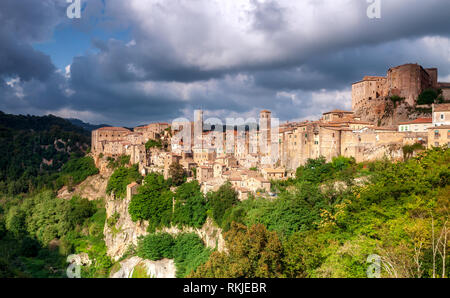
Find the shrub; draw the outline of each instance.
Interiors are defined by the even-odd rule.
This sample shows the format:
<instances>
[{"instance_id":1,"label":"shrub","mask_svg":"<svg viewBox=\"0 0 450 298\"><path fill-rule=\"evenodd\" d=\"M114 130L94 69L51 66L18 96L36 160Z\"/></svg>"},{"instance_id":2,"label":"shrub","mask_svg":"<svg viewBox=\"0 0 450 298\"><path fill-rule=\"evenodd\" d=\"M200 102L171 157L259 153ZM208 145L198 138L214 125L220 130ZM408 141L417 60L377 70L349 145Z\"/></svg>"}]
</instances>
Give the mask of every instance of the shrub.
<instances>
[{"instance_id":1,"label":"shrub","mask_svg":"<svg viewBox=\"0 0 450 298\"><path fill-rule=\"evenodd\" d=\"M442 93L442 90L437 90L431 88L424 90L418 97L417 104L419 105L428 104L432 104L439 100L440 96L440 93Z\"/></svg>"},{"instance_id":2,"label":"shrub","mask_svg":"<svg viewBox=\"0 0 450 298\"><path fill-rule=\"evenodd\" d=\"M133 196L129 205L128 211L133 221L144 220L149 220L149 231L153 232L156 228L164 226L169 226L172 218L172 202L173 194L170 190L170 185L168 181L164 180L163 176L155 173L151 173L145 177L144 183L139 189L139 194Z\"/></svg>"},{"instance_id":3,"label":"shrub","mask_svg":"<svg viewBox=\"0 0 450 298\"><path fill-rule=\"evenodd\" d=\"M119 167L125 167L129 165L130 163L130 158L132 158L128 155L121 155L116 158L108 157L107 160L108 160L108 164L107 166L112 169L115 169Z\"/></svg>"},{"instance_id":4,"label":"shrub","mask_svg":"<svg viewBox=\"0 0 450 298\"><path fill-rule=\"evenodd\" d=\"M121 167L117 168L111 176L107 184L106 193L109 194L113 193L116 197L120 198L124 198L126 195L126 186L132 182L139 182L143 179L138 170L138 166L134 164L131 168Z\"/></svg>"},{"instance_id":5,"label":"shrub","mask_svg":"<svg viewBox=\"0 0 450 298\"><path fill-rule=\"evenodd\" d=\"M169 168L169 175L171 176L173 185L176 186L178 186L182 184L186 181L186 174L182 166L178 163L172 163L170 167Z\"/></svg>"},{"instance_id":6,"label":"shrub","mask_svg":"<svg viewBox=\"0 0 450 298\"><path fill-rule=\"evenodd\" d=\"M406 99L397 95L394 95L390 97L390 99L394 105L395 108L397 105L397 103L399 103L405 100Z\"/></svg>"},{"instance_id":7,"label":"shrub","mask_svg":"<svg viewBox=\"0 0 450 298\"><path fill-rule=\"evenodd\" d=\"M207 261L211 252L210 249L206 248L203 242L197 234L193 233L183 233L185 234L180 234L176 237L175 242L173 249L173 255L176 266L176 276L181 278L185 277L197 269L197 267L201 265Z\"/></svg>"},{"instance_id":8,"label":"shrub","mask_svg":"<svg viewBox=\"0 0 450 298\"><path fill-rule=\"evenodd\" d=\"M151 148L160 148L158 149L162 148L162 144L160 140L154 140L150 139L150 141L149 139L145 145L146 150L149 150Z\"/></svg>"},{"instance_id":9,"label":"shrub","mask_svg":"<svg viewBox=\"0 0 450 298\"><path fill-rule=\"evenodd\" d=\"M174 239L171 234L165 233L157 233L155 234L150 234L140 239L137 248L137 255L142 258L151 260L155 261L160 260L164 258L173 259L173 253Z\"/></svg>"},{"instance_id":10,"label":"shrub","mask_svg":"<svg viewBox=\"0 0 450 298\"><path fill-rule=\"evenodd\" d=\"M207 198L208 203L214 220L219 226L222 226L224 220L224 216L227 210L231 208L238 203L238 195L236 191L232 187L231 183L228 182L220 187L218 191L208 193Z\"/></svg>"},{"instance_id":11,"label":"shrub","mask_svg":"<svg viewBox=\"0 0 450 298\"><path fill-rule=\"evenodd\" d=\"M189 226L197 228L201 228L204 223L206 219L206 201L203 196L200 190L200 186L196 180L192 182L183 184L177 190L175 194L175 202L173 218L173 224L181 226Z\"/></svg>"}]
</instances>

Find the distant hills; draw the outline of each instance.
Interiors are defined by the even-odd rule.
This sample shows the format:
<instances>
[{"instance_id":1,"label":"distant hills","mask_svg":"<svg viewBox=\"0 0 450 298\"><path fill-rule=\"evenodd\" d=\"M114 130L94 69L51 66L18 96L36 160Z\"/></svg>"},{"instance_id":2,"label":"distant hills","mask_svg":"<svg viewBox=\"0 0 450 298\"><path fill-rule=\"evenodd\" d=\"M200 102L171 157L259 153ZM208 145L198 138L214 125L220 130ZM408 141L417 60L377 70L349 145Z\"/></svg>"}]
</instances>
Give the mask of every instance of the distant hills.
<instances>
[{"instance_id":1,"label":"distant hills","mask_svg":"<svg viewBox=\"0 0 450 298\"><path fill-rule=\"evenodd\" d=\"M104 124L96 125L84 122L82 120L73 118L69 118L65 120L67 120L70 122L74 125L82 128L88 131L92 131L98 129L102 127L109 127L112 125Z\"/></svg>"}]
</instances>

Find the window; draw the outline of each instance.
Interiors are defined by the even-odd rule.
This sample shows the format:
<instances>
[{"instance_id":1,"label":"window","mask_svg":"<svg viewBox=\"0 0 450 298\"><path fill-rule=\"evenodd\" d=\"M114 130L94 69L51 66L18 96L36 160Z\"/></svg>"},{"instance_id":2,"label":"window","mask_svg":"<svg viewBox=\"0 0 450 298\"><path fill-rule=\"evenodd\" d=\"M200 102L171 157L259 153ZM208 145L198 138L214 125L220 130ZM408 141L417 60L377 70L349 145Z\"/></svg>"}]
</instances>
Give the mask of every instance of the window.
<instances>
[{"instance_id":1,"label":"window","mask_svg":"<svg viewBox=\"0 0 450 298\"><path fill-rule=\"evenodd\" d=\"M444 120L444 114L441 114L440 117L441 120Z\"/></svg>"},{"instance_id":2,"label":"window","mask_svg":"<svg viewBox=\"0 0 450 298\"><path fill-rule=\"evenodd\" d=\"M315 141L315 145L318 145L320 143L317 141Z\"/></svg>"},{"instance_id":3,"label":"window","mask_svg":"<svg viewBox=\"0 0 450 298\"><path fill-rule=\"evenodd\" d=\"M435 142L435 147L439 147L439 142Z\"/></svg>"}]
</instances>

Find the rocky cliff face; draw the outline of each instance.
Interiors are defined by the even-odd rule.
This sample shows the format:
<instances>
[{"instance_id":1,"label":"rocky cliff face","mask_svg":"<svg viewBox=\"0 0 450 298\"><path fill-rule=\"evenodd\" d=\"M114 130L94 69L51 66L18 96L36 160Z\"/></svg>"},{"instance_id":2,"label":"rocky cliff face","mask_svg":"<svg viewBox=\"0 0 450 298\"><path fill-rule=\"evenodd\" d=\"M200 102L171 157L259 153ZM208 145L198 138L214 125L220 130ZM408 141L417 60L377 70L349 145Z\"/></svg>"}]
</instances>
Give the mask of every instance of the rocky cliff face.
<instances>
[{"instance_id":1,"label":"rocky cliff face","mask_svg":"<svg viewBox=\"0 0 450 298\"><path fill-rule=\"evenodd\" d=\"M147 234L148 222L142 221L136 223L132 221L128 211L128 206L130 202L130 198L120 199L116 199L110 196L106 196L105 204L107 216L107 221L104 228L104 232L108 255L116 261L122 257L130 245L137 245L139 237ZM204 241L205 245L212 248L216 248L220 251L225 250L225 242L222 236L222 230L214 225L212 220L208 219L201 229L197 229L189 227L185 227L181 229L174 227L161 229L160 231L169 233L174 235L185 232L194 232Z\"/></svg>"},{"instance_id":2,"label":"rocky cliff face","mask_svg":"<svg viewBox=\"0 0 450 298\"><path fill-rule=\"evenodd\" d=\"M96 166L98 167L100 171L99 174L91 176L78 185L71 191L65 186L59 190L57 196L63 199L70 199L74 196L78 196L92 200L96 200L100 198L104 198L106 195L106 189L108 181L113 172L109 167L108 169L106 160L100 160Z\"/></svg>"},{"instance_id":3,"label":"rocky cliff face","mask_svg":"<svg viewBox=\"0 0 450 298\"><path fill-rule=\"evenodd\" d=\"M221 229L214 225L213 221L209 217L201 229L198 229L190 227L184 227L181 229L177 228L179 227L164 228L160 231L169 233L175 235L181 233L196 233L203 241L207 247L215 248L219 251L225 251L225 243L224 239L222 235L222 229Z\"/></svg>"},{"instance_id":4,"label":"rocky cliff face","mask_svg":"<svg viewBox=\"0 0 450 298\"><path fill-rule=\"evenodd\" d=\"M119 263L118 268L111 272L110 277L115 278L147 277L156 278L175 278L176 268L173 260L163 259L158 261L154 261L144 260L138 257L132 257ZM143 272L136 272L139 270ZM144 273L145 276L141 276Z\"/></svg>"},{"instance_id":5,"label":"rocky cliff face","mask_svg":"<svg viewBox=\"0 0 450 298\"><path fill-rule=\"evenodd\" d=\"M394 103L389 98L381 97L381 98L372 100L370 103L361 107L355 111L355 116L361 117L361 120L371 122L376 126L395 127L401 122L404 122L416 119L422 117L431 117L431 109L424 109L408 105L405 101Z\"/></svg>"},{"instance_id":6,"label":"rocky cliff face","mask_svg":"<svg viewBox=\"0 0 450 298\"><path fill-rule=\"evenodd\" d=\"M147 234L148 222L142 222L134 223L131 219L131 217L128 212L128 206L130 202L129 198L120 199L120 198L116 199L110 196L106 196L105 204L107 219L104 228L104 238L107 248L107 253L112 259L116 261L122 257L130 245L137 245L138 239L139 237Z\"/></svg>"},{"instance_id":7,"label":"rocky cliff face","mask_svg":"<svg viewBox=\"0 0 450 298\"><path fill-rule=\"evenodd\" d=\"M147 234L148 222L142 221L136 223L132 221L128 212L128 208L131 198L117 198L106 194L106 189L109 178L113 171L107 167L108 162L104 159L96 159L96 166L101 170L99 174L89 177L80 184L75 187L73 191L69 191L66 187L62 188L58 193L58 197L65 199L69 199L76 195L93 200L100 198L105 198L105 207L107 217L104 228L104 238L107 249L107 253L114 261L118 261L124 254L131 245L136 246L138 242L139 237ZM196 229L188 227L180 229L176 227L165 228L160 231L167 232L174 235L185 232L194 232L204 241L205 245L212 248L216 248L222 252L225 248L225 244L222 234L222 230L214 225L209 218L201 229ZM134 257L121 262L124 269L114 275L114 277L125 275L132 272L132 267L144 264L148 269L152 276L171 277L171 262L149 262L141 260L136 257ZM175 269L173 269L173 276L175 276Z\"/></svg>"},{"instance_id":8,"label":"rocky cliff face","mask_svg":"<svg viewBox=\"0 0 450 298\"><path fill-rule=\"evenodd\" d=\"M396 160L398 161L403 160L403 154L402 145L398 144L386 144L388 145L383 145L371 148L365 149L363 155L368 159L365 159L369 161L372 160L379 160L386 157L390 160Z\"/></svg>"}]
</instances>

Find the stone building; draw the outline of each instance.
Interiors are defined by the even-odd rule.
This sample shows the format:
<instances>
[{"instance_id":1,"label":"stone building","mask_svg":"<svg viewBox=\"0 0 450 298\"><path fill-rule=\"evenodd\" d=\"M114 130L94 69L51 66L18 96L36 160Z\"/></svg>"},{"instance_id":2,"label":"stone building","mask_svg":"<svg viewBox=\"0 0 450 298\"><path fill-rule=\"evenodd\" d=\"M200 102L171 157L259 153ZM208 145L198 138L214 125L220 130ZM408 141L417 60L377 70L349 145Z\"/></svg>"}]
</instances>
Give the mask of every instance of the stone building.
<instances>
[{"instance_id":1,"label":"stone building","mask_svg":"<svg viewBox=\"0 0 450 298\"><path fill-rule=\"evenodd\" d=\"M405 98L405 101L411 106L415 105L418 97L425 89L439 87L437 80L437 68L431 68L425 69L421 66L417 64L405 64L388 69L387 77L371 76L365 76L362 81L357 82L352 85L352 109L357 115L362 108L371 106L379 99L390 96L396 95Z\"/></svg>"},{"instance_id":2,"label":"stone building","mask_svg":"<svg viewBox=\"0 0 450 298\"><path fill-rule=\"evenodd\" d=\"M399 123L398 131L401 132L423 132L423 133L428 131L428 128L433 126L432 122L432 118L419 118L412 121L402 122Z\"/></svg>"},{"instance_id":3,"label":"stone building","mask_svg":"<svg viewBox=\"0 0 450 298\"><path fill-rule=\"evenodd\" d=\"M214 170L212 165L202 165L197 168L197 177L196 177L199 182L200 183L204 182L212 178L214 178Z\"/></svg>"},{"instance_id":4,"label":"stone building","mask_svg":"<svg viewBox=\"0 0 450 298\"><path fill-rule=\"evenodd\" d=\"M109 142L114 142L116 143L124 141L126 135L132 132L126 128L118 127L104 127L96 130L92 131L91 145L91 149L93 153L104 153L106 144ZM113 148L118 146L118 144L110 147L114 147L109 149L111 152L120 151L118 148Z\"/></svg>"},{"instance_id":5,"label":"stone building","mask_svg":"<svg viewBox=\"0 0 450 298\"><path fill-rule=\"evenodd\" d=\"M414 118L429 117L429 113L423 110L417 109L417 100L420 94L425 90L431 88L437 90L441 89L444 100L450 100L450 83L438 82L438 68L424 68L417 64L405 64L388 69L386 77L372 76L366 76L360 81L352 84L352 110L360 120L372 122L374 124L388 126L397 126L399 122L406 122L412 120L409 116L414 115ZM401 100L392 98L397 95Z\"/></svg>"},{"instance_id":6,"label":"stone building","mask_svg":"<svg viewBox=\"0 0 450 298\"><path fill-rule=\"evenodd\" d=\"M428 148L444 146L446 145L450 148L450 125L442 125L440 126L432 127L428 129Z\"/></svg>"},{"instance_id":7,"label":"stone building","mask_svg":"<svg viewBox=\"0 0 450 298\"><path fill-rule=\"evenodd\" d=\"M432 107L432 114L433 126L450 125L450 103L445 103L447 104L433 104Z\"/></svg>"},{"instance_id":8,"label":"stone building","mask_svg":"<svg viewBox=\"0 0 450 298\"><path fill-rule=\"evenodd\" d=\"M138 133L142 133L143 139L147 140L152 139L156 139L162 136L163 132L169 127L169 123L152 123L145 126L142 126L134 128L134 132Z\"/></svg>"}]
</instances>

